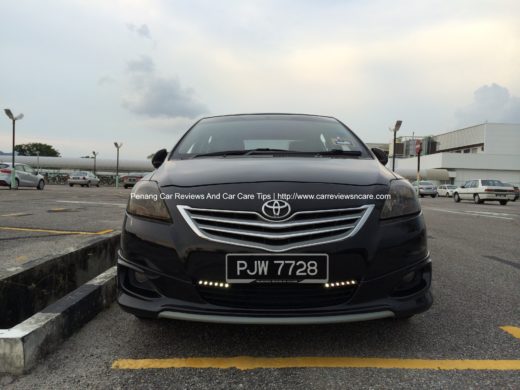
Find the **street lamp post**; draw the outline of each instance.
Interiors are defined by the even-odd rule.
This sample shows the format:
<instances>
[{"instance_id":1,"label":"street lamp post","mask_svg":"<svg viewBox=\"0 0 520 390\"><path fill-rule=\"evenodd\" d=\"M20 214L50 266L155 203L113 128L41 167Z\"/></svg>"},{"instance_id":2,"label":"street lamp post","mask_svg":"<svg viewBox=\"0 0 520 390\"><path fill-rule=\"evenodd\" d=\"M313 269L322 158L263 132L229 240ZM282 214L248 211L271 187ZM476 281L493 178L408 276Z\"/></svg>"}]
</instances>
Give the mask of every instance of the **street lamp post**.
<instances>
[{"instance_id":1,"label":"street lamp post","mask_svg":"<svg viewBox=\"0 0 520 390\"><path fill-rule=\"evenodd\" d=\"M99 153L100 152L92 151L93 156L94 160L94 175L96 175L96 160L97 156Z\"/></svg>"},{"instance_id":2,"label":"street lamp post","mask_svg":"<svg viewBox=\"0 0 520 390\"><path fill-rule=\"evenodd\" d=\"M37 157L37 172L39 175L40 171L40 161L39 159L40 155L40 151L36 151Z\"/></svg>"},{"instance_id":3,"label":"street lamp post","mask_svg":"<svg viewBox=\"0 0 520 390\"><path fill-rule=\"evenodd\" d=\"M10 109L5 109L4 111L7 116L11 119L12 123L12 158L11 181L11 189L17 188L16 187L16 183L15 162L15 124L17 120L21 120L24 116L23 114L20 114L16 116L13 115Z\"/></svg>"},{"instance_id":4,"label":"street lamp post","mask_svg":"<svg viewBox=\"0 0 520 390\"><path fill-rule=\"evenodd\" d=\"M119 150L122 146L124 144L120 143L114 142L114 146L116 147L117 151L116 170L116 188L120 187L119 186Z\"/></svg>"},{"instance_id":5,"label":"street lamp post","mask_svg":"<svg viewBox=\"0 0 520 390\"><path fill-rule=\"evenodd\" d=\"M397 120L395 125L393 129L391 127L390 129L393 133L393 143L392 162L392 171L395 171L395 166L396 140L396 135L400 128L402 124L402 120Z\"/></svg>"}]
</instances>

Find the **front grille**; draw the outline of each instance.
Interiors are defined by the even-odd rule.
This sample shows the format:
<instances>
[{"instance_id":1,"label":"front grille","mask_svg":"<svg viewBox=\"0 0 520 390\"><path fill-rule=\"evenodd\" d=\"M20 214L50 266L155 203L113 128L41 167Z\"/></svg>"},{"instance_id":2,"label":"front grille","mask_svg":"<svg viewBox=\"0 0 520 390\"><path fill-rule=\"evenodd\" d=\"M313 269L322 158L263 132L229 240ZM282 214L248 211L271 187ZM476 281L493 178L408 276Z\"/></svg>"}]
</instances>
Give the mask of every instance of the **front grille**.
<instances>
[{"instance_id":1,"label":"front grille","mask_svg":"<svg viewBox=\"0 0 520 390\"><path fill-rule=\"evenodd\" d=\"M361 228L373 209L375 205L366 205L354 208L302 211L297 212L282 221L272 221L265 218L257 212L247 211L193 208L188 206L178 205L178 209L188 224L198 236L212 241L262 249L273 252L280 252L292 249L327 243L342 240L354 235Z\"/></svg>"},{"instance_id":2,"label":"front grille","mask_svg":"<svg viewBox=\"0 0 520 390\"><path fill-rule=\"evenodd\" d=\"M333 306L347 302L353 294L355 287L335 288L325 288L322 284L316 285L291 284L279 285L245 284L233 284L227 289L198 286L199 293L203 299L209 303L220 306L241 308L264 309L292 309Z\"/></svg>"}]
</instances>

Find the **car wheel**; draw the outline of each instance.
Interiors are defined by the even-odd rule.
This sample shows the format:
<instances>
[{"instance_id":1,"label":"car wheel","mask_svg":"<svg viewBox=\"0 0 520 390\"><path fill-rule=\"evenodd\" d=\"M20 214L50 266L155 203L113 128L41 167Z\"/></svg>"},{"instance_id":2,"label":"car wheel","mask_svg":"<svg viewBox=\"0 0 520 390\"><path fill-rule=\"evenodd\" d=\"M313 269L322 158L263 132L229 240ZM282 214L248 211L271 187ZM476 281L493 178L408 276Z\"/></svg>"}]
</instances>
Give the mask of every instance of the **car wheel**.
<instances>
[{"instance_id":1,"label":"car wheel","mask_svg":"<svg viewBox=\"0 0 520 390\"><path fill-rule=\"evenodd\" d=\"M457 203L461 201L459 200L461 200L459 195L458 193L454 193L453 198L455 203L456 202Z\"/></svg>"},{"instance_id":2,"label":"car wheel","mask_svg":"<svg viewBox=\"0 0 520 390\"><path fill-rule=\"evenodd\" d=\"M91 185L90 180L88 183L87 181L86 187L89 188L90 188L90 183Z\"/></svg>"},{"instance_id":3,"label":"car wheel","mask_svg":"<svg viewBox=\"0 0 520 390\"><path fill-rule=\"evenodd\" d=\"M100 185L99 182L98 184L97 182L96 187L98 187L99 189Z\"/></svg>"},{"instance_id":4,"label":"car wheel","mask_svg":"<svg viewBox=\"0 0 520 390\"><path fill-rule=\"evenodd\" d=\"M478 194L475 194L474 197L474 203L477 204L482 204L483 202L483 200L481 200Z\"/></svg>"},{"instance_id":5,"label":"car wheel","mask_svg":"<svg viewBox=\"0 0 520 390\"><path fill-rule=\"evenodd\" d=\"M44 180L40 180L37 187L38 190L43 190L45 186L45 184Z\"/></svg>"},{"instance_id":6,"label":"car wheel","mask_svg":"<svg viewBox=\"0 0 520 390\"><path fill-rule=\"evenodd\" d=\"M504 200L501 200L499 201L500 205L507 205L508 201Z\"/></svg>"},{"instance_id":7,"label":"car wheel","mask_svg":"<svg viewBox=\"0 0 520 390\"><path fill-rule=\"evenodd\" d=\"M437 194L432 194L431 196L432 198L436 198L437 196Z\"/></svg>"},{"instance_id":8,"label":"car wheel","mask_svg":"<svg viewBox=\"0 0 520 390\"><path fill-rule=\"evenodd\" d=\"M418 195L422 198L425 196L422 194Z\"/></svg>"},{"instance_id":9,"label":"car wheel","mask_svg":"<svg viewBox=\"0 0 520 390\"><path fill-rule=\"evenodd\" d=\"M450 195L447 191L445 197L450 197Z\"/></svg>"},{"instance_id":10,"label":"car wheel","mask_svg":"<svg viewBox=\"0 0 520 390\"><path fill-rule=\"evenodd\" d=\"M15 189L18 189L19 187L19 179L17 178L15 178L15 184L16 182L15 187Z\"/></svg>"},{"instance_id":11,"label":"car wheel","mask_svg":"<svg viewBox=\"0 0 520 390\"><path fill-rule=\"evenodd\" d=\"M72 187L73 187L74 184L70 183L69 182L69 186Z\"/></svg>"}]
</instances>

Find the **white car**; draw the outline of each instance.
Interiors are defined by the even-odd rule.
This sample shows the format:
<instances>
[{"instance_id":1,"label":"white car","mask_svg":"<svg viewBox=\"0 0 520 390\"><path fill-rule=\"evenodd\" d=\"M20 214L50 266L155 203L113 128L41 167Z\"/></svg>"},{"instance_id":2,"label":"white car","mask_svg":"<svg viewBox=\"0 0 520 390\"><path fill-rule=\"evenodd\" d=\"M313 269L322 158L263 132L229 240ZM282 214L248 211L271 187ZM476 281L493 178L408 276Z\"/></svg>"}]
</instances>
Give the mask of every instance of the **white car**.
<instances>
[{"instance_id":1,"label":"white car","mask_svg":"<svg viewBox=\"0 0 520 390\"><path fill-rule=\"evenodd\" d=\"M100 179L91 172L82 171L72 172L68 180L68 183L70 187L74 186L76 184L80 184L78 185L89 187L92 185L99 186Z\"/></svg>"},{"instance_id":2,"label":"white car","mask_svg":"<svg viewBox=\"0 0 520 390\"><path fill-rule=\"evenodd\" d=\"M455 189L457 189L457 186L448 184L444 184L437 187L438 195L441 196L448 197L452 197Z\"/></svg>"},{"instance_id":3,"label":"white car","mask_svg":"<svg viewBox=\"0 0 520 390\"><path fill-rule=\"evenodd\" d=\"M45 186L45 182L44 177L28 165L24 164L15 163L15 180L16 184L15 188L22 187L33 187L39 190L43 190ZM0 162L0 186L7 186L11 187L11 181L12 163L8 163Z\"/></svg>"},{"instance_id":4,"label":"white car","mask_svg":"<svg viewBox=\"0 0 520 390\"><path fill-rule=\"evenodd\" d=\"M506 205L508 201L513 201L515 197L514 187L508 186L498 180L490 179L476 179L468 181L462 186L454 190L453 196L455 202L459 202L462 200L471 200L478 204L484 203L486 201L497 201L502 205Z\"/></svg>"}]
</instances>

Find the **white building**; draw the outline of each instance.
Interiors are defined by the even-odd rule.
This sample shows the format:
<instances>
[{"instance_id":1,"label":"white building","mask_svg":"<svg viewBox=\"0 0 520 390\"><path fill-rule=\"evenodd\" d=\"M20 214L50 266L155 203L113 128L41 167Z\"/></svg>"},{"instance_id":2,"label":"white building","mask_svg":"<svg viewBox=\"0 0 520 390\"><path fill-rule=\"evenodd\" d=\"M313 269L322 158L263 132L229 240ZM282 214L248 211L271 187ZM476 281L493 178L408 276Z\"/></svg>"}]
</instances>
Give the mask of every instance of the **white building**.
<instances>
[{"instance_id":1,"label":"white building","mask_svg":"<svg viewBox=\"0 0 520 390\"><path fill-rule=\"evenodd\" d=\"M496 179L511 183L520 183L520 124L485 123L449 132L431 137L435 144L434 153L427 155L421 155L420 163L421 167L421 174L423 178L435 180L435 177L428 178L428 170L438 169L447 171L449 179L440 181L449 182L459 186L468 180L480 178ZM417 158L396 159L396 172L408 177L414 177L417 169Z\"/></svg>"}]
</instances>

